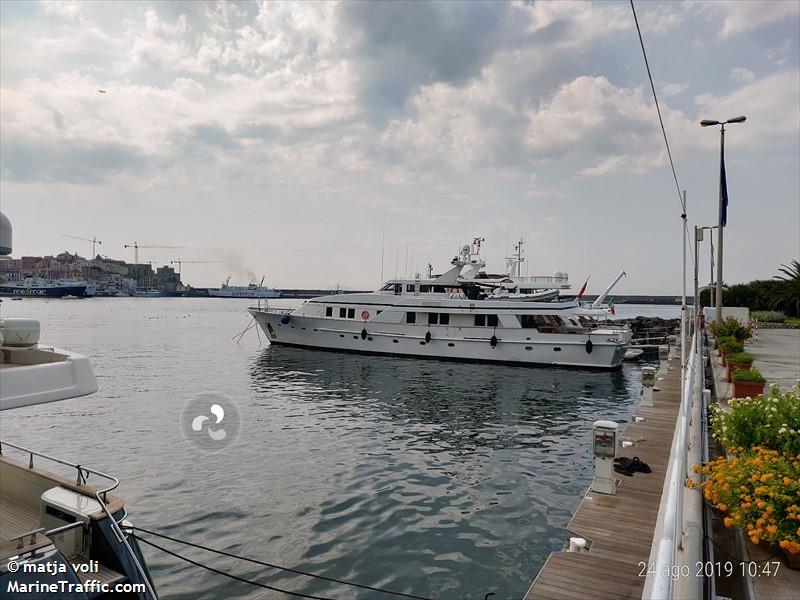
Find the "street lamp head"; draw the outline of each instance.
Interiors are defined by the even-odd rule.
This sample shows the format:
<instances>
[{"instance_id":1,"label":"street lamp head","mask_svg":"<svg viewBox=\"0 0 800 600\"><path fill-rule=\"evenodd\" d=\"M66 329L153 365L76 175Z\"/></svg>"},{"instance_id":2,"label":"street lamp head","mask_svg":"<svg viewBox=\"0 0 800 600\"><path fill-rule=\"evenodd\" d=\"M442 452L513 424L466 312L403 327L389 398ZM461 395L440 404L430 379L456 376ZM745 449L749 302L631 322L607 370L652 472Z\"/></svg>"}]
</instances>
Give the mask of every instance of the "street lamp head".
<instances>
[{"instance_id":1,"label":"street lamp head","mask_svg":"<svg viewBox=\"0 0 800 600\"><path fill-rule=\"evenodd\" d=\"M739 116L727 120L726 123L740 123L745 121L746 120L746 116Z\"/></svg>"},{"instance_id":2,"label":"street lamp head","mask_svg":"<svg viewBox=\"0 0 800 600\"><path fill-rule=\"evenodd\" d=\"M700 123L701 127L705 127L722 124L719 121L713 120L702 120Z\"/></svg>"}]
</instances>

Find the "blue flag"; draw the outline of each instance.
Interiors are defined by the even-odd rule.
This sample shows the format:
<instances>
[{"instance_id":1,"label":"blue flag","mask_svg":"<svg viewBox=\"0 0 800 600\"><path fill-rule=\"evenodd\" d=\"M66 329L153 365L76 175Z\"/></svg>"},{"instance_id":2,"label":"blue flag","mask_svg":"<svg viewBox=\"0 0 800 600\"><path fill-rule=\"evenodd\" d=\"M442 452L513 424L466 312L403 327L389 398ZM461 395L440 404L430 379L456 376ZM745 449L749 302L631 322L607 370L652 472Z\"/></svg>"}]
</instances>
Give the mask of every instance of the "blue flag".
<instances>
[{"instance_id":1,"label":"blue flag","mask_svg":"<svg viewBox=\"0 0 800 600\"><path fill-rule=\"evenodd\" d=\"M726 226L727 220L728 198L725 165L724 160L724 150L721 156L720 188L720 196L722 207L721 223L723 227Z\"/></svg>"}]
</instances>

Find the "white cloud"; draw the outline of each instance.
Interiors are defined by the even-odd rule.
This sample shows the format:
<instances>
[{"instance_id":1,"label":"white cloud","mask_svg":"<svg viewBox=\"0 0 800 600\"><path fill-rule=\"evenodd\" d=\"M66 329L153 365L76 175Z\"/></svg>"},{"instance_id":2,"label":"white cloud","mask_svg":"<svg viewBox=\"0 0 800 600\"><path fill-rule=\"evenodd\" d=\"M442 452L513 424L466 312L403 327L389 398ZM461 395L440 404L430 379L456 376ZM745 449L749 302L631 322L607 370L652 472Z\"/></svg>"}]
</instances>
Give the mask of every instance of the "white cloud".
<instances>
[{"instance_id":1,"label":"white cloud","mask_svg":"<svg viewBox=\"0 0 800 600\"><path fill-rule=\"evenodd\" d=\"M703 10L724 15L722 28L719 34L723 38L732 36L750 30L795 17L800 13L800 3L794 0L778 1L746 0L719 0L714 2L702 3L698 5Z\"/></svg>"},{"instance_id":2,"label":"white cloud","mask_svg":"<svg viewBox=\"0 0 800 600\"><path fill-rule=\"evenodd\" d=\"M753 72L748 69L744 67L736 67L731 70L730 79L738 83L749 83L755 80L755 76Z\"/></svg>"},{"instance_id":3,"label":"white cloud","mask_svg":"<svg viewBox=\"0 0 800 600\"><path fill-rule=\"evenodd\" d=\"M670 97L675 96L682 93L688 89L689 85L688 83L666 83L658 85L659 91L659 97Z\"/></svg>"},{"instance_id":4,"label":"white cloud","mask_svg":"<svg viewBox=\"0 0 800 600\"><path fill-rule=\"evenodd\" d=\"M56 17L72 23L76 23L81 20L81 3L67 0L44 0L43 5L44 11L46 15Z\"/></svg>"},{"instance_id":5,"label":"white cloud","mask_svg":"<svg viewBox=\"0 0 800 600\"><path fill-rule=\"evenodd\" d=\"M793 70L771 75L748 83L726 96L717 96L710 94L703 94L696 97L695 101L703 118L726 119L743 114L748 117L745 123L735 126L736 130L737 144L747 144L755 148L761 148L773 146L781 141L796 140L800 126L800 114L797 109L800 104L800 71Z\"/></svg>"}]
</instances>

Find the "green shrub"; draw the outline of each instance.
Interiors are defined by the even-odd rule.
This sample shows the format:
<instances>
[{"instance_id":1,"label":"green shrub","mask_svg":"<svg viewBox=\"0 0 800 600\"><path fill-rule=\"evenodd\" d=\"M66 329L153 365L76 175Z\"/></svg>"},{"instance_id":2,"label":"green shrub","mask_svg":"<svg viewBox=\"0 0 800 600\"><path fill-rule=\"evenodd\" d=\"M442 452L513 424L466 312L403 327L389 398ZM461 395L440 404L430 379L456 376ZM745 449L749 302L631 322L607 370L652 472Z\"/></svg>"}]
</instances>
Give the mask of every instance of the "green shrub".
<instances>
[{"instance_id":1,"label":"green shrub","mask_svg":"<svg viewBox=\"0 0 800 600\"><path fill-rule=\"evenodd\" d=\"M800 327L800 318L788 318L783 322L787 325L796 327Z\"/></svg>"},{"instance_id":2,"label":"green shrub","mask_svg":"<svg viewBox=\"0 0 800 600\"><path fill-rule=\"evenodd\" d=\"M726 355L739 353L743 352L744 348L743 344L735 340L726 340L720 344L720 348L726 353Z\"/></svg>"},{"instance_id":3,"label":"green shrub","mask_svg":"<svg viewBox=\"0 0 800 600\"><path fill-rule=\"evenodd\" d=\"M749 365L753 363L753 356L748 353L744 352L737 353L731 354L727 356L727 362L735 364L747 364Z\"/></svg>"},{"instance_id":4,"label":"green shrub","mask_svg":"<svg viewBox=\"0 0 800 600\"><path fill-rule=\"evenodd\" d=\"M766 380L758 370L754 368L749 369L738 369L734 370L731 376L733 381L744 382L764 383Z\"/></svg>"},{"instance_id":5,"label":"green shrub","mask_svg":"<svg viewBox=\"0 0 800 600\"><path fill-rule=\"evenodd\" d=\"M787 317L783 312L777 311L752 311L750 314L752 320L757 320L758 322L769 323L783 323Z\"/></svg>"},{"instance_id":6,"label":"green shrub","mask_svg":"<svg viewBox=\"0 0 800 600\"><path fill-rule=\"evenodd\" d=\"M720 321L714 321L710 326L712 332L717 338L724 337L732 337L741 342L750 337L751 329L749 325L744 325L733 317L727 317Z\"/></svg>"},{"instance_id":7,"label":"green shrub","mask_svg":"<svg viewBox=\"0 0 800 600\"><path fill-rule=\"evenodd\" d=\"M754 398L734 399L729 401L727 411L718 405L712 405L712 424L713 434L730 452L746 451L754 447L758 447L786 452L790 455L800 455L800 391L796 386L784 394L774 385L767 395L759 395Z\"/></svg>"}]
</instances>

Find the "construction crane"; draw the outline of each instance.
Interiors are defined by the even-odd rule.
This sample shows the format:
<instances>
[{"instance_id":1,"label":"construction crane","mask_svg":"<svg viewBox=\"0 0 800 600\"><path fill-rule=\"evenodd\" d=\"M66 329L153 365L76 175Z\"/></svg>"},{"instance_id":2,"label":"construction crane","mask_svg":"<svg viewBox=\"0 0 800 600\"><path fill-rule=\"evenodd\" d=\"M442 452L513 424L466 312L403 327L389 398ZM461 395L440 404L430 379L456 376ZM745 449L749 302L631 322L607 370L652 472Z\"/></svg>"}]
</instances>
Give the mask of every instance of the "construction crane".
<instances>
[{"instance_id":1,"label":"construction crane","mask_svg":"<svg viewBox=\"0 0 800 600\"><path fill-rule=\"evenodd\" d=\"M150 245L139 245L135 240L133 244L125 244L123 248L134 248L135 254L135 264L139 264L138 256L138 252L140 248L145 249L171 249L184 248L184 246L172 246Z\"/></svg>"},{"instance_id":2,"label":"construction crane","mask_svg":"<svg viewBox=\"0 0 800 600\"><path fill-rule=\"evenodd\" d=\"M170 262L170 264L178 264L178 275L180 279L180 277L182 264L205 264L220 263L223 261L209 261L211 260L196 261L182 260L178 259Z\"/></svg>"},{"instance_id":3,"label":"construction crane","mask_svg":"<svg viewBox=\"0 0 800 600\"><path fill-rule=\"evenodd\" d=\"M93 243L92 244L92 260L97 256L95 250L97 244L102 244L102 242L95 237L91 238L92 239L77 236L69 235L64 234L64 237Z\"/></svg>"}]
</instances>

